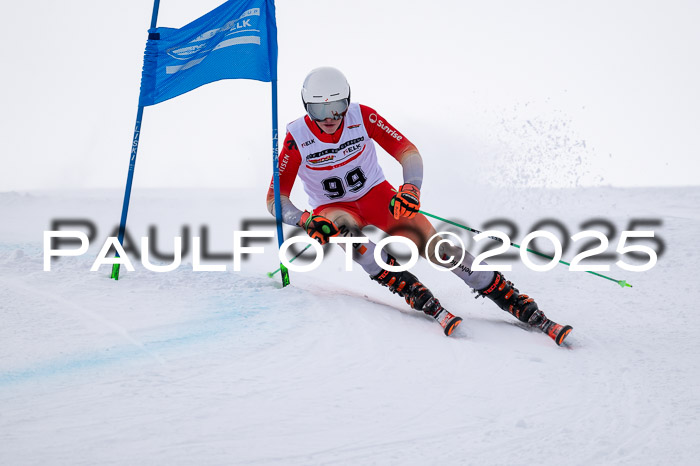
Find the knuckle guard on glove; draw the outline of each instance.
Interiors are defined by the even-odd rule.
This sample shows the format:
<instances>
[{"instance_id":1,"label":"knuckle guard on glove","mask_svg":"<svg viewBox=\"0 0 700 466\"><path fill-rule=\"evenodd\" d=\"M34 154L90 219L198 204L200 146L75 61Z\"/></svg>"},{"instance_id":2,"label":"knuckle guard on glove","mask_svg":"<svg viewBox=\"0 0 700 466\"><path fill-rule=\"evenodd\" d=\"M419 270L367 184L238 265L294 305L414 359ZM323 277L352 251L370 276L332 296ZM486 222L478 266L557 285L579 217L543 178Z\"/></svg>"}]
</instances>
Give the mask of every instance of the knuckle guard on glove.
<instances>
[{"instance_id":1,"label":"knuckle guard on glove","mask_svg":"<svg viewBox=\"0 0 700 466\"><path fill-rule=\"evenodd\" d=\"M395 219L402 217L412 218L417 214L420 207L420 190L414 185L407 183L402 185L397 193L391 200L390 209Z\"/></svg>"},{"instance_id":2,"label":"knuckle guard on glove","mask_svg":"<svg viewBox=\"0 0 700 466\"><path fill-rule=\"evenodd\" d=\"M302 216L299 224L302 226L310 237L316 240L323 245L329 242L330 238L339 235L339 231L336 225L330 220L325 217L318 215L313 215L309 212L305 212Z\"/></svg>"}]
</instances>

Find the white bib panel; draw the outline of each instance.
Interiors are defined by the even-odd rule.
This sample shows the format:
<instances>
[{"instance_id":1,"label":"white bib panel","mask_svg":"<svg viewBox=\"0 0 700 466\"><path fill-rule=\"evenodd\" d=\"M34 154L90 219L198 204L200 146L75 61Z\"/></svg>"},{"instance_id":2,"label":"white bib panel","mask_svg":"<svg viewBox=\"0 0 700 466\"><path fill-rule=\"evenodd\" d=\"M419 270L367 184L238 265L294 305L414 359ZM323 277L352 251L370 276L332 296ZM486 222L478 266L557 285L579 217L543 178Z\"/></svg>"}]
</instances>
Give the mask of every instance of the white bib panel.
<instances>
[{"instance_id":1,"label":"white bib panel","mask_svg":"<svg viewBox=\"0 0 700 466\"><path fill-rule=\"evenodd\" d=\"M378 162L374 143L369 137L363 122L359 104L351 103L342 124L342 135L338 143L323 143L313 134L302 117L289 124L287 128L296 142L302 158L298 173L312 208L329 203L354 201L362 197L372 188L386 179Z\"/></svg>"}]
</instances>

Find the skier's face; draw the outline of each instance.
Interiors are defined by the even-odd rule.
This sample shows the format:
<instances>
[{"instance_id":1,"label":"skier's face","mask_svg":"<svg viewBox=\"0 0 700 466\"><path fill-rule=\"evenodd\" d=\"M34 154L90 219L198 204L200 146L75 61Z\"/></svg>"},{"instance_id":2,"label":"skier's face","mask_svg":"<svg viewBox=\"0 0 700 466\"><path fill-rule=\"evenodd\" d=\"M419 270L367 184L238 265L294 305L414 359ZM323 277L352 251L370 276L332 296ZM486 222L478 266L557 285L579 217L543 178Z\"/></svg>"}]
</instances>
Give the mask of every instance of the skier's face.
<instances>
[{"instance_id":1,"label":"skier's face","mask_svg":"<svg viewBox=\"0 0 700 466\"><path fill-rule=\"evenodd\" d=\"M328 118L320 121L316 121L316 123L323 132L328 134L332 134L336 132L339 128L342 123L343 118L336 120Z\"/></svg>"}]
</instances>

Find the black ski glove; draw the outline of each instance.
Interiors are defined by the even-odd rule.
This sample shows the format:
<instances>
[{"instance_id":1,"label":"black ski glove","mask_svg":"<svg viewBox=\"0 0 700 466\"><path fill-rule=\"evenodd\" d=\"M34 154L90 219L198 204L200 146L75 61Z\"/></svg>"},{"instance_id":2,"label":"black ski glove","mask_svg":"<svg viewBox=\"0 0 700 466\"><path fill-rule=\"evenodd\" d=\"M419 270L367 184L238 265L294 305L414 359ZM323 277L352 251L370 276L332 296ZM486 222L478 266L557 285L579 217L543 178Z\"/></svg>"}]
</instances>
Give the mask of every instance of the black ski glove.
<instances>
[{"instance_id":1,"label":"black ski glove","mask_svg":"<svg viewBox=\"0 0 700 466\"><path fill-rule=\"evenodd\" d=\"M329 242L330 237L334 237L339 235L339 230L333 222L325 217L318 215L314 215L306 210L302 216L298 225L304 228L308 235L323 245Z\"/></svg>"}]
</instances>

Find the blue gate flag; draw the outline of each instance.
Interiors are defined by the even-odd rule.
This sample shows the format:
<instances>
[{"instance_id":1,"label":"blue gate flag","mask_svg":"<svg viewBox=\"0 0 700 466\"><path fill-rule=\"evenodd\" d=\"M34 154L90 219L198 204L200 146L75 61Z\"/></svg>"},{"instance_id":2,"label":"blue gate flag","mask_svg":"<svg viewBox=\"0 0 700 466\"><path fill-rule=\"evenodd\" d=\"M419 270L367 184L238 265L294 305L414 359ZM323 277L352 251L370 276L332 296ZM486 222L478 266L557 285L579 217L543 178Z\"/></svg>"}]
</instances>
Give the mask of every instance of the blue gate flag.
<instances>
[{"instance_id":1,"label":"blue gate flag","mask_svg":"<svg viewBox=\"0 0 700 466\"><path fill-rule=\"evenodd\" d=\"M277 79L277 35L274 0L230 0L180 29L161 27L150 29L145 51L139 102L140 106L154 105L190 91L203 85L223 79L250 79L269 82Z\"/></svg>"}]
</instances>

